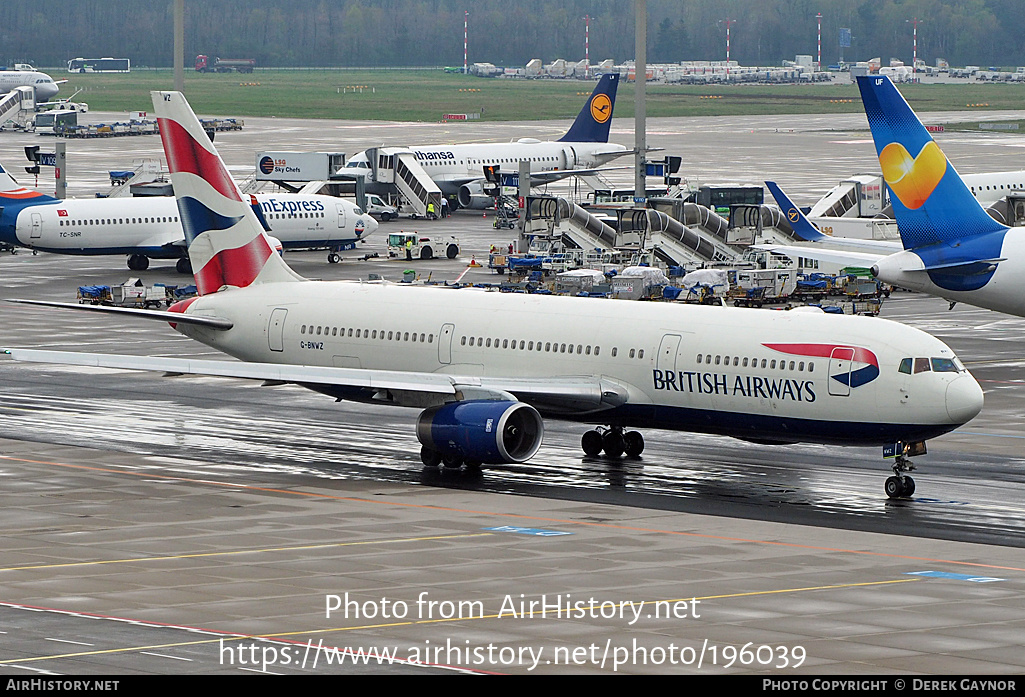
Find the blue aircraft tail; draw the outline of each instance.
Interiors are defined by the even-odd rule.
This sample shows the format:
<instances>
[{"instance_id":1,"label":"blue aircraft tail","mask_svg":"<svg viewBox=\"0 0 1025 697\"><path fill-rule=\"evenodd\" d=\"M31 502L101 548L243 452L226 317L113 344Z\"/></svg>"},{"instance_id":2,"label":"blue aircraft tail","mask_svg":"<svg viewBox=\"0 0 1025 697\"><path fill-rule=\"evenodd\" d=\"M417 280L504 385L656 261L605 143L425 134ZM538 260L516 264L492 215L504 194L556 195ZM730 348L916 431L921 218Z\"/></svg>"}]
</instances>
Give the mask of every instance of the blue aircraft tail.
<instances>
[{"instance_id":1,"label":"blue aircraft tail","mask_svg":"<svg viewBox=\"0 0 1025 697\"><path fill-rule=\"evenodd\" d=\"M857 78L884 178L892 194L891 201L904 248L913 252L922 259L925 271L936 285L949 290L970 291L986 285L1001 260L1000 256L1007 227L991 218L978 202L889 78L884 76L862 76Z\"/></svg>"},{"instance_id":2,"label":"blue aircraft tail","mask_svg":"<svg viewBox=\"0 0 1025 697\"><path fill-rule=\"evenodd\" d=\"M858 76L858 83L885 180L893 195L891 199L904 247L912 249L940 242L950 242L972 236L1002 231L1004 227L986 213L892 82L885 76Z\"/></svg>"},{"instance_id":3,"label":"blue aircraft tail","mask_svg":"<svg viewBox=\"0 0 1025 697\"><path fill-rule=\"evenodd\" d=\"M806 241L819 241L828 237L816 228L806 217L803 213L778 186L774 181L764 181L767 187L787 219L796 234Z\"/></svg>"},{"instance_id":4,"label":"blue aircraft tail","mask_svg":"<svg viewBox=\"0 0 1025 697\"><path fill-rule=\"evenodd\" d=\"M619 78L618 73L609 73L602 76L594 90L569 130L559 141L564 142L608 142L609 134Z\"/></svg>"}]
</instances>

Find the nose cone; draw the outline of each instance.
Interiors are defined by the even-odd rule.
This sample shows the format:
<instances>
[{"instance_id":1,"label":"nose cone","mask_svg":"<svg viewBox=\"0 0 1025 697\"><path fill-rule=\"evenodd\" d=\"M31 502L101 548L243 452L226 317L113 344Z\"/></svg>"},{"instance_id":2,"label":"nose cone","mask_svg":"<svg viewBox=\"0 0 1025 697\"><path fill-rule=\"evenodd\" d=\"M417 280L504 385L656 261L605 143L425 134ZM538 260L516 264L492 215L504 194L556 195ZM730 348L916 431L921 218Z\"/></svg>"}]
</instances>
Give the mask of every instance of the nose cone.
<instances>
[{"instance_id":1,"label":"nose cone","mask_svg":"<svg viewBox=\"0 0 1025 697\"><path fill-rule=\"evenodd\" d=\"M965 424L980 413L984 402L983 391L975 379L969 373L964 373L950 383L947 387L945 398L945 405L949 417L954 423Z\"/></svg>"},{"instance_id":2,"label":"nose cone","mask_svg":"<svg viewBox=\"0 0 1025 697\"><path fill-rule=\"evenodd\" d=\"M45 84L37 86L36 90L36 95L37 101L47 101L58 94L60 88L55 84Z\"/></svg>"},{"instance_id":3,"label":"nose cone","mask_svg":"<svg viewBox=\"0 0 1025 697\"><path fill-rule=\"evenodd\" d=\"M363 223L363 231L360 237L365 237L373 233L378 229L379 223L368 214L360 217L360 219Z\"/></svg>"}]
</instances>

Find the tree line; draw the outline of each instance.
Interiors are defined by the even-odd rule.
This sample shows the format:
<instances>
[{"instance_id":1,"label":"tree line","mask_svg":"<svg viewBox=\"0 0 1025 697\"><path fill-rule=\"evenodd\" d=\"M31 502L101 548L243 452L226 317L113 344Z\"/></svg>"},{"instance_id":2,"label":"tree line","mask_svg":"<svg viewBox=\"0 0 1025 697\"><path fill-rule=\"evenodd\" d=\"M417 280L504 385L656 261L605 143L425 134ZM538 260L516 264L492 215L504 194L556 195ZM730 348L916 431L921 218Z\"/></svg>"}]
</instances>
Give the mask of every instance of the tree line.
<instances>
[{"instance_id":1,"label":"tree line","mask_svg":"<svg viewBox=\"0 0 1025 697\"><path fill-rule=\"evenodd\" d=\"M584 16L590 16L590 60L594 63L609 57L621 63L634 57L634 4L625 0L513 0L505 2L465 0L186 0L186 65L199 53L226 58L256 58L258 66L363 67L462 65L464 10L469 12L468 61L520 67L533 58L579 60L584 57ZM725 59L726 20L730 19L731 58L745 65L776 65L799 54L817 54L817 13L821 13L823 63L874 58L911 60L913 20L918 19L918 55L929 63L943 57L953 65L1025 65L1025 32L1019 31L1021 0L647 0L648 62ZM0 3L0 61L8 65L28 61L38 66L61 66L74 57L128 57L137 66L170 67L173 63L173 0L38 0ZM840 28L850 29L851 47L839 48Z\"/></svg>"}]
</instances>

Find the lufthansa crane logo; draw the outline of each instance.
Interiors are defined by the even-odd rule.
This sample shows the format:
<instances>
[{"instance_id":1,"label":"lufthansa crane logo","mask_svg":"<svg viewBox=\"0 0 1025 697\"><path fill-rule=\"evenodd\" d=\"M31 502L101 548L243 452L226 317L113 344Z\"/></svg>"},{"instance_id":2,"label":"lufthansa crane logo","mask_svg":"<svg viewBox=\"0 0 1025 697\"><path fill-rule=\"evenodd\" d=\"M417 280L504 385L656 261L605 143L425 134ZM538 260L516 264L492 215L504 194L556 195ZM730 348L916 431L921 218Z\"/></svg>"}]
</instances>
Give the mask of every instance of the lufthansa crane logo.
<instances>
[{"instance_id":1,"label":"lufthansa crane logo","mask_svg":"<svg viewBox=\"0 0 1025 697\"><path fill-rule=\"evenodd\" d=\"M592 99L590 103L590 112L594 120L598 123L604 123L611 118L612 110L612 102L606 94L597 94Z\"/></svg>"}]
</instances>

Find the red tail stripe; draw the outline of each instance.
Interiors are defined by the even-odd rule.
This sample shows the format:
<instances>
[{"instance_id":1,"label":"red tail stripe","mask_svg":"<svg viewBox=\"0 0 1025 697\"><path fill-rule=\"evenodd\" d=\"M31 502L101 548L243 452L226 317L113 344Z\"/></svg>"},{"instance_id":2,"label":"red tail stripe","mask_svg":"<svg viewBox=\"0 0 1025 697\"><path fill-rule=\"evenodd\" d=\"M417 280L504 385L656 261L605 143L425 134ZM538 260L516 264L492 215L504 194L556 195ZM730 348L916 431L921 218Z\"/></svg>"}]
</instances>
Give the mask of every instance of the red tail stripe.
<instances>
[{"instance_id":1,"label":"red tail stripe","mask_svg":"<svg viewBox=\"0 0 1025 697\"><path fill-rule=\"evenodd\" d=\"M230 200L241 201L234 182L222 165L219 158L201 145L178 122L165 118L158 118L158 126L171 173L188 172L203 178L221 194Z\"/></svg>"},{"instance_id":2,"label":"red tail stripe","mask_svg":"<svg viewBox=\"0 0 1025 697\"><path fill-rule=\"evenodd\" d=\"M218 252L200 269L194 274L199 294L206 295L215 292L223 286L246 287L254 281L273 252L264 236L260 235L242 247L222 250Z\"/></svg>"}]
</instances>

